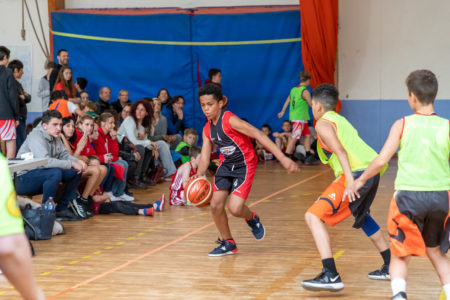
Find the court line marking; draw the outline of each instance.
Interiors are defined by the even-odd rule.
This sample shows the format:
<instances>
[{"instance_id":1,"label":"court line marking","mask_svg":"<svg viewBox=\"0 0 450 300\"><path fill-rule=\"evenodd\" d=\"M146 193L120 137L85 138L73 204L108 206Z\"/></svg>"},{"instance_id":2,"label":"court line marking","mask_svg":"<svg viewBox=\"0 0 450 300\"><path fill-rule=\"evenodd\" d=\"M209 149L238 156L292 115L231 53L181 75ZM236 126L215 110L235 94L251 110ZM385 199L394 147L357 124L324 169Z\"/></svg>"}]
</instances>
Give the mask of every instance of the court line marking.
<instances>
[{"instance_id":1,"label":"court line marking","mask_svg":"<svg viewBox=\"0 0 450 300\"><path fill-rule=\"evenodd\" d=\"M56 299L68 293L73 291L78 288L88 284L107 275L108 275L124 268L135 262L160 251L179 242L184 240L189 237L196 234L201 231L215 224L213 221L186 234L163 245L147 252L118 266L117 266L97 275L79 283L69 288L64 290L57 294L48 298L47 300L51 300ZM277 191L248 205L248 207L252 207L270 198L309 181L318 177L325 173L330 171L327 169L287 187Z\"/></svg>"}]
</instances>

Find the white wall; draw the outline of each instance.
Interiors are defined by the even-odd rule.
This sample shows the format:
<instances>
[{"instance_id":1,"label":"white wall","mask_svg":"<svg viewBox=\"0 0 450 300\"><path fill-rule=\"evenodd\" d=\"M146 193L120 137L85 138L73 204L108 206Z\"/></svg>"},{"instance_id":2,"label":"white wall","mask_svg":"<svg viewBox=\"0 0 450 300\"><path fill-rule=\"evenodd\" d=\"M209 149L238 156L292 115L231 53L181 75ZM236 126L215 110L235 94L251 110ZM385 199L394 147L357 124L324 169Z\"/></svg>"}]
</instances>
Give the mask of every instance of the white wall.
<instances>
[{"instance_id":1,"label":"white wall","mask_svg":"<svg viewBox=\"0 0 450 300\"><path fill-rule=\"evenodd\" d=\"M138 8L172 7L191 8L200 7L235 6L244 6L267 5L298 5L300 1L296 0L244 0L246 1L238 0L162 0L129 0L125 1L121 0L65 0L66 8Z\"/></svg>"},{"instance_id":2,"label":"white wall","mask_svg":"<svg viewBox=\"0 0 450 300\"><path fill-rule=\"evenodd\" d=\"M339 5L339 34L338 73L339 87L342 99L367 100L373 99L378 100L407 99L405 83L406 76L413 70L426 68L432 70L437 76L440 84L438 98L443 99L450 99L450 28L450 1L444 0L425 1L421 0L340 0Z\"/></svg>"},{"instance_id":3,"label":"white wall","mask_svg":"<svg viewBox=\"0 0 450 300\"><path fill-rule=\"evenodd\" d=\"M22 1L16 0L0 0L0 44L8 47L13 46L10 50L13 50L15 45L20 50L30 52L21 54L29 54L32 62L31 65L25 64L24 69L25 74L21 80L23 84L27 79L27 75L31 75L31 91L29 90L28 83L23 86L32 96L32 102L28 106L28 111L40 111L41 103L37 95L37 91L39 80L45 73L44 66L46 58L41 50L33 32L31 24L25 10L25 22L26 38L24 42L21 37L22 19ZM38 0L38 3L41 16L43 19L43 26L46 37L47 43L49 42L48 6L47 0ZM27 1L33 19L39 36L42 37L36 10L35 1ZM18 58L18 52L12 51L10 59ZM26 64L26 58L22 60Z\"/></svg>"}]
</instances>

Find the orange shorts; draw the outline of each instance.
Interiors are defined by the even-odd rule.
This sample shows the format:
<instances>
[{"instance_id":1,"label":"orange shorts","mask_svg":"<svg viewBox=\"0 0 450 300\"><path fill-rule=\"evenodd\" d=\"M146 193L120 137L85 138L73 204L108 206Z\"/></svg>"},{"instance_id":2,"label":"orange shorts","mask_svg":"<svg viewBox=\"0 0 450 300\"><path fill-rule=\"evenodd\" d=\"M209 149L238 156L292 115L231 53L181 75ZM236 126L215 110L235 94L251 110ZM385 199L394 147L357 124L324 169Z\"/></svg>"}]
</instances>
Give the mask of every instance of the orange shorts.
<instances>
[{"instance_id":1,"label":"orange shorts","mask_svg":"<svg viewBox=\"0 0 450 300\"><path fill-rule=\"evenodd\" d=\"M358 191L361 197L350 204L348 198L342 201L344 192L346 187L346 182L345 177L342 173L320 196L312 206L308 210L308 212L313 214L330 226L335 226L353 214L355 218L355 222L352 227L359 228L364 224L366 218L370 211L370 207L375 197L379 181L379 174L369 179L363 187ZM353 177L358 178L364 171L353 172Z\"/></svg>"},{"instance_id":2,"label":"orange shorts","mask_svg":"<svg viewBox=\"0 0 450 300\"><path fill-rule=\"evenodd\" d=\"M413 191L396 191L391 200L387 224L389 237L391 242L391 253L401 257L412 255L415 256L426 256L426 247L435 247L440 246L441 252L446 253L449 248L449 239L450 225L448 221L450 216L449 211L450 204L448 191L431 191L427 192Z\"/></svg>"}]
</instances>

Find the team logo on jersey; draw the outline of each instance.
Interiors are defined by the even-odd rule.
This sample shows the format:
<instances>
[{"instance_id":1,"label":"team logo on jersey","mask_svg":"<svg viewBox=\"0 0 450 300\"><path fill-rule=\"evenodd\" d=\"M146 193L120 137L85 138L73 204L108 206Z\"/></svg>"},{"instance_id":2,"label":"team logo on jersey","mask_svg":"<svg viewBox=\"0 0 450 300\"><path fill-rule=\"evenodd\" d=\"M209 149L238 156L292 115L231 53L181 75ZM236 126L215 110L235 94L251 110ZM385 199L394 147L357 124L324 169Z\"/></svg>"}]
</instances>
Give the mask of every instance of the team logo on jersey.
<instances>
[{"instance_id":1,"label":"team logo on jersey","mask_svg":"<svg viewBox=\"0 0 450 300\"><path fill-rule=\"evenodd\" d=\"M225 156L229 156L233 154L235 152L236 148L235 146L228 146L220 148L221 153Z\"/></svg>"},{"instance_id":2,"label":"team logo on jersey","mask_svg":"<svg viewBox=\"0 0 450 300\"><path fill-rule=\"evenodd\" d=\"M7 211L12 217L19 218L21 217L21 212L18 206L16 199L16 194L14 190L13 190L8 197L7 201L6 202L6 207Z\"/></svg>"}]
</instances>

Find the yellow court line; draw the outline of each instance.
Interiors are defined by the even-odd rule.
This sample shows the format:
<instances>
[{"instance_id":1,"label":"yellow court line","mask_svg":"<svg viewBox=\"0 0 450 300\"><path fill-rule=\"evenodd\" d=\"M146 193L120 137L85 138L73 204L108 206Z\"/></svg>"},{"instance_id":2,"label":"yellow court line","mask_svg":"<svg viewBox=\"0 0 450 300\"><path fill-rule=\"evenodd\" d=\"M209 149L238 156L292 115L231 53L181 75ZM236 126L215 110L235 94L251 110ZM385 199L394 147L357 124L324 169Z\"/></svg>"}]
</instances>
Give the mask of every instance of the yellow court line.
<instances>
[{"instance_id":1,"label":"yellow court line","mask_svg":"<svg viewBox=\"0 0 450 300\"><path fill-rule=\"evenodd\" d=\"M193 46L223 46L246 45L273 44L300 42L302 38L273 39L269 40L240 41L218 42L200 42L178 41L165 41L145 40L114 38L96 36L76 34L63 32L53 31L52 29L52 35L74 38L92 40L114 42L129 43L142 44L165 45Z\"/></svg>"},{"instance_id":2,"label":"yellow court line","mask_svg":"<svg viewBox=\"0 0 450 300\"><path fill-rule=\"evenodd\" d=\"M439 297L439 300L446 300L446 295L444 290L443 289Z\"/></svg>"}]
</instances>

